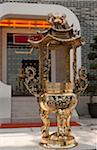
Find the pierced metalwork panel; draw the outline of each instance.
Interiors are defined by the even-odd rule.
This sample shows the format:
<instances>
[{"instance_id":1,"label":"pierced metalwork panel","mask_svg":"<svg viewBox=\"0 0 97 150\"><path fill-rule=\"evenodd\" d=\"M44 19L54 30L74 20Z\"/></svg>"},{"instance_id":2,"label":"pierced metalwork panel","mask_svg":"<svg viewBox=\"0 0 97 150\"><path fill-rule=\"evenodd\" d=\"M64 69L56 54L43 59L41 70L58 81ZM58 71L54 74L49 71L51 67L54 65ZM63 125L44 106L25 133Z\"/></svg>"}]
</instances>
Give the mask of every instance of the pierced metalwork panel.
<instances>
[{"instance_id":1,"label":"pierced metalwork panel","mask_svg":"<svg viewBox=\"0 0 97 150\"><path fill-rule=\"evenodd\" d=\"M76 102L76 98L75 94L69 93L67 94L44 94L44 98L42 99L45 99L45 103L46 103L48 107L55 109L65 109L73 106Z\"/></svg>"}]
</instances>

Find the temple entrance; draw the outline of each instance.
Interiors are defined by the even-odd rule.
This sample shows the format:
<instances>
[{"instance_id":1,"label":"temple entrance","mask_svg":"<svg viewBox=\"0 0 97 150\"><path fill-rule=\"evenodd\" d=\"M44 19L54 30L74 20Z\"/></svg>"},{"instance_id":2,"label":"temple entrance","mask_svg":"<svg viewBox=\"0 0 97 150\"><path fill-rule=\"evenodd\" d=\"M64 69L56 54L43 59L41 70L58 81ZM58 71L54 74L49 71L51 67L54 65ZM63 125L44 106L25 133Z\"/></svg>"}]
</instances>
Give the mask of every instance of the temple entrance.
<instances>
[{"instance_id":1,"label":"temple entrance","mask_svg":"<svg viewBox=\"0 0 97 150\"><path fill-rule=\"evenodd\" d=\"M35 70L35 73L38 78L38 71L39 67L38 62L38 50L33 49L33 52L30 56L29 53L29 52L31 48L30 44L27 41L29 36L32 36L28 34L20 34L8 33L7 36L7 50L8 54L7 65L7 83L10 85L12 85L12 95L15 96L30 96L30 94L25 87L25 85L23 83L23 75L24 77L23 71L26 71L24 70L28 68L26 67L31 67L35 68L36 72ZM26 51L28 54L24 54L21 56L22 55L18 55L16 54L20 52L18 51L22 51L21 50L23 51L21 52Z\"/></svg>"}]
</instances>

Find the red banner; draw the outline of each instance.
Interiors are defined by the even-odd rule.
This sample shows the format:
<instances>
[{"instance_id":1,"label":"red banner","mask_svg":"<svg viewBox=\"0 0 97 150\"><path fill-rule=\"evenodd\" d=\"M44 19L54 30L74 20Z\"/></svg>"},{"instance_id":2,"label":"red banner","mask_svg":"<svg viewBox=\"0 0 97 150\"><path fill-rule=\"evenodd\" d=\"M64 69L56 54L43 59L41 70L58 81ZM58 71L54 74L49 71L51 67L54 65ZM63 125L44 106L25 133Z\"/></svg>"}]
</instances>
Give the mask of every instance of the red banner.
<instances>
[{"instance_id":1,"label":"red banner","mask_svg":"<svg viewBox=\"0 0 97 150\"><path fill-rule=\"evenodd\" d=\"M29 44L28 39L35 41L41 40L42 36L41 38L41 35L37 34L29 35L15 34L13 35L14 39L14 44Z\"/></svg>"}]
</instances>

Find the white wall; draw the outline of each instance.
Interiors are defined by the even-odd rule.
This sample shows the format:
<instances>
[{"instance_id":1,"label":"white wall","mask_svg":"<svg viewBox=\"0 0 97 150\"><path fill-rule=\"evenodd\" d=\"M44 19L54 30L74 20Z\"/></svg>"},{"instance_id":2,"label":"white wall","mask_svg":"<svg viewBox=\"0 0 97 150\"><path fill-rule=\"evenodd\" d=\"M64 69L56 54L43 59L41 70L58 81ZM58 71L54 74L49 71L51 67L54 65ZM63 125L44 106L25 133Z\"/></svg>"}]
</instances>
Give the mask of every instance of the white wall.
<instances>
[{"instance_id":1,"label":"white wall","mask_svg":"<svg viewBox=\"0 0 97 150\"><path fill-rule=\"evenodd\" d=\"M11 86L5 84L0 81L0 123L3 123L8 122L6 123L10 122L11 118Z\"/></svg>"}]
</instances>

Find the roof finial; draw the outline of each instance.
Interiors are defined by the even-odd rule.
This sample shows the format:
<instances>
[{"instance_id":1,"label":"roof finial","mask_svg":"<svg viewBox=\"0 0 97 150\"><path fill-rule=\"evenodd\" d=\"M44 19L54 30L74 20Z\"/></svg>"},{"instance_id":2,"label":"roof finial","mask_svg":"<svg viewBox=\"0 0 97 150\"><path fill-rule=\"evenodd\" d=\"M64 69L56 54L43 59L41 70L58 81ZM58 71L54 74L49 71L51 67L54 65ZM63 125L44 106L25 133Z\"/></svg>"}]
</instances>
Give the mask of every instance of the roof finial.
<instances>
[{"instance_id":1,"label":"roof finial","mask_svg":"<svg viewBox=\"0 0 97 150\"><path fill-rule=\"evenodd\" d=\"M69 23L68 25L67 19L65 14L61 16L57 14L53 15L51 12L48 16L48 19L52 26L57 29L65 29L69 28Z\"/></svg>"}]
</instances>

